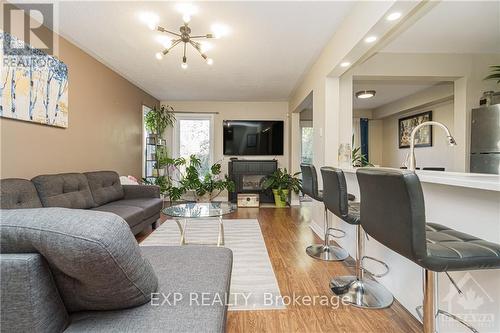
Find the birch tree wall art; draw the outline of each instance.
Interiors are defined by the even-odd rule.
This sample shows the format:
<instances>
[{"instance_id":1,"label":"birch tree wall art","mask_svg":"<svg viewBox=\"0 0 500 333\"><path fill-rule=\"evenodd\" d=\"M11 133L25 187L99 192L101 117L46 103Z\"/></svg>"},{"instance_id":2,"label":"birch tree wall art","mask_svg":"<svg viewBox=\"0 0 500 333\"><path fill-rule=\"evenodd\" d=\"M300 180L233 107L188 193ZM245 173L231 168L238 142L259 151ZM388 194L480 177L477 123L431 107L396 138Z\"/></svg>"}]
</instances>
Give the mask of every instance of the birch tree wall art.
<instances>
[{"instance_id":1,"label":"birch tree wall art","mask_svg":"<svg viewBox=\"0 0 500 333\"><path fill-rule=\"evenodd\" d=\"M5 45L4 41L19 48L18 54L12 52L11 48L8 55L3 52L4 48L2 46L2 68L0 82L0 116L2 117L66 128L68 127L68 70L66 65L58 59L28 45L5 32L0 32L1 46Z\"/></svg>"}]
</instances>

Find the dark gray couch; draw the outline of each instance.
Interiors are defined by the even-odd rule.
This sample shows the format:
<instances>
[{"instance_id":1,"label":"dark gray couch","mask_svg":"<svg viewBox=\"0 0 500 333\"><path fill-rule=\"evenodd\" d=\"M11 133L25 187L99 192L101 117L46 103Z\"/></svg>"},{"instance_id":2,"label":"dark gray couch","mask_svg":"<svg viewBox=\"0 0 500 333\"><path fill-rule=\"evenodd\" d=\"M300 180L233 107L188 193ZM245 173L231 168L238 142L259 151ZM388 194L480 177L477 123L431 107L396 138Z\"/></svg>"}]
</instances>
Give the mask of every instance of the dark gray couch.
<instances>
[{"instance_id":1,"label":"dark gray couch","mask_svg":"<svg viewBox=\"0 0 500 333\"><path fill-rule=\"evenodd\" d=\"M1 307L0 316L2 332L210 332L225 332L227 306L224 301L229 292L232 263L232 252L225 248L202 246L166 247L139 247L127 223L115 214L90 210L59 208L25 208L4 210L0 214L0 259ZM24 205L35 198L24 197Z\"/></svg>"},{"instance_id":2,"label":"dark gray couch","mask_svg":"<svg viewBox=\"0 0 500 333\"><path fill-rule=\"evenodd\" d=\"M30 180L13 178L0 180L0 208L5 209L50 207L58 207L80 209L88 209L113 213L123 218L128 224L134 234L138 234L151 224L154 228L159 217L163 202L160 198L159 187L148 185L121 185L118 174L113 171L97 171L84 173L68 173L38 176Z\"/></svg>"}]
</instances>

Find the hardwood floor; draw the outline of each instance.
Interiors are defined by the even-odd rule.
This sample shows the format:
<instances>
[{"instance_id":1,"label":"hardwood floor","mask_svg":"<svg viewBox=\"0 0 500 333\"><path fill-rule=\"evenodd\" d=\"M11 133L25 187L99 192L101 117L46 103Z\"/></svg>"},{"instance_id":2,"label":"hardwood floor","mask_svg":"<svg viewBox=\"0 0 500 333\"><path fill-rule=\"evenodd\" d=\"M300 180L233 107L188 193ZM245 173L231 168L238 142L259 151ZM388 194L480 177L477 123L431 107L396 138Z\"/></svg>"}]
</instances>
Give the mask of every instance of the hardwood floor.
<instances>
[{"instance_id":1,"label":"hardwood floor","mask_svg":"<svg viewBox=\"0 0 500 333\"><path fill-rule=\"evenodd\" d=\"M329 280L333 275L353 275L352 267L346 266L354 263L351 259L344 262L323 262L310 258L305 252L305 248L309 245L320 240L308 226L310 212L308 207L294 207L284 209L268 208L241 208L236 212L223 218L228 219L240 219L251 218L258 219L278 282L282 296L313 296L332 295L328 287ZM229 311L227 321L227 332L378 332L422 332L422 325L396 301L390 308L381 310L370 310L360 309L350 306L341 306L335 309L330 305L324 305L318 304L314 306L298 305L289 305L286 310L246 311ZM139 242L145 239L152 231L147 231L137 236Z\"/></svg>"}]
</instances>

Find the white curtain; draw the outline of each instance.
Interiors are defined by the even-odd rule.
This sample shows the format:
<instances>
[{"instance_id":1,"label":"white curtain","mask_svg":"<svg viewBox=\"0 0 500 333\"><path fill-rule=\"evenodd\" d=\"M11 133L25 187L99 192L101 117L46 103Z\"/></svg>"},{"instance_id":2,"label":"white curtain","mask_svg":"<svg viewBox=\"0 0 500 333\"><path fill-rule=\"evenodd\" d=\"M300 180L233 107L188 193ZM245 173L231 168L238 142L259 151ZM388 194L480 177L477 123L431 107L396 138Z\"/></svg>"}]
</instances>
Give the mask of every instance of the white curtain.
<instances>
[{"instance_id":1,"label":"white curtain","mask_svg":"<svg viewBox=\"0 0 500 333\"><path fill-rule=\"evenodd\" d=\"M350 148L353 149L354 149L361 146L361 137L360 122L360 118L353 118L353 122L352 126L353 130L353 136L354 140L353 147Z\"/></svg>"}]
</instances>

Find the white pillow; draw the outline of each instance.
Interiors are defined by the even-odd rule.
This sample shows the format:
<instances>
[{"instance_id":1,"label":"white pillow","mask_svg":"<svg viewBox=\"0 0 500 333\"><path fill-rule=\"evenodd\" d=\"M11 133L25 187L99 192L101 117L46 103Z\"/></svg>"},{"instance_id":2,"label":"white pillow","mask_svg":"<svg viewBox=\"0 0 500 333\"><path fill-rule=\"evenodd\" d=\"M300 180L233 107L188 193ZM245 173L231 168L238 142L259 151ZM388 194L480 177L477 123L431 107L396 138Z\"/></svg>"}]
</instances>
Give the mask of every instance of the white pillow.
<instances>
[{"instance_id":1,"label":"white pillow","mask_svg":"<svg viewBox=\"0 0 500 333\"><path fill-rule=\"evenodd\" d=\"M138 185L140 184L136 181L132 179L136 179L134 178L131 176L120 176L120 183L123 185Z\"/></svg>"}]
</instances>

